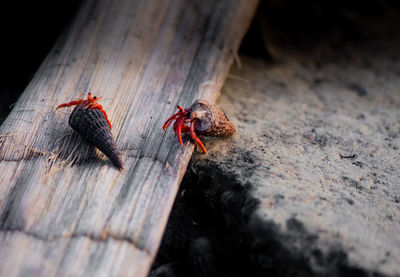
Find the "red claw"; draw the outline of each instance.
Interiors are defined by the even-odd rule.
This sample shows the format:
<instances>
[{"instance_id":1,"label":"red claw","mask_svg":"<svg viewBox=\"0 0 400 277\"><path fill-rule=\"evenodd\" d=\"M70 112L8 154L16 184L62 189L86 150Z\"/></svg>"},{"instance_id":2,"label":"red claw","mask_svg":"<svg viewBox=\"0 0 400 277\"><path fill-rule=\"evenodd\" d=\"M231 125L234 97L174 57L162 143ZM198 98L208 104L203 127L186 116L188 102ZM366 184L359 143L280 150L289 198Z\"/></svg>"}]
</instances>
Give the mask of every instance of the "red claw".
<instances>
[{"instance_id":1,"label":"red claw","mask_svg":"<svg viewBox=\"0 0 400 277\"><path fill-rule=\"evenodd\" d=\"M207 153L207 151L203 144L196 134L195 131L195 119L193 120L190 119L191 110L190 108L186 109L182 108L179 104L178 106L179 112L176 113L169 118L168 118L166 122L164 123L163 128L164 131L174 122L173 128L178 138L180 144L183 145L183 142L181 136L182 133L190 133L190 134L192 138L200 147L204 153ZM184 125L190 122L190 126L186 125Z\"/></svg>"}]
</instances>

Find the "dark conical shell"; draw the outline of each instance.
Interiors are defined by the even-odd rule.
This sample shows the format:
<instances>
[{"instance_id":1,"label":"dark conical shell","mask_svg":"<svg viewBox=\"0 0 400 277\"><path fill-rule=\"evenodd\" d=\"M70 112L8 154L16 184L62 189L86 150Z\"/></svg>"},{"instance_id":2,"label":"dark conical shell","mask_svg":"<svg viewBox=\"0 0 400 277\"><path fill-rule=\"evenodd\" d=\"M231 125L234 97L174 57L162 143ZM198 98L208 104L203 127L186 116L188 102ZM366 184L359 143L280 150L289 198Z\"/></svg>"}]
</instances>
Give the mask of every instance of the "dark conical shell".
<instances>
[{"instance_id":1,"label":"dark conical shell","mask_svg":"<svg viewBox=\"0 0 400 277\"><path fill-rule=\"evenodd\" d=\"M236 133L236 129L233 123L232 123L221 109L205 100L196 100L191 107L191 119L197 119L195 123L195 130L198 135L212 136L219 137L230 136Z\"/></svg>"},{"instance_id":2,"label":"dark conical shell","mask_svg":"<svg viewBox=\"0 0 400 277\"><path fill-rule=\"evenodd\" d=\"M88 142L96 147L101 151L111 160L114 165L120 169L124 168L123 167L123 163L121 159L117 148L112 135L110 127L104 115L101 111L96 109L84 108L78 105L74 109L71 114L68 122L71 127L77 132L85 138Z\"/></svg>"}]
</instances>

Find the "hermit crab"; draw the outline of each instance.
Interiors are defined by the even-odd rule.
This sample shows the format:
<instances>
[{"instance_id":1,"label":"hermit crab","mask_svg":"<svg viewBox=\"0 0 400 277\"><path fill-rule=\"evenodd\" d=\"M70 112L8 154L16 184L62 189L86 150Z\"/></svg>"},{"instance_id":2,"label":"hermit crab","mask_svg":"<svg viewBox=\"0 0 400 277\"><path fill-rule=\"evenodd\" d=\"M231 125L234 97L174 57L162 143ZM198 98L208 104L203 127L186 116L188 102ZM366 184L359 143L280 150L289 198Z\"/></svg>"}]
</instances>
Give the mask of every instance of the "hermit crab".
<instances>
[{"instance_id":1,"label":"hermit crab","mask_svg":"<svg viewBox=\"0 0 400 277\"><path fill-rule=\"evenodd\" d=\"M68 123L75 131L85 138L88 142L96 147L106 155L117 168L122 169L123 167L123 163L121 159L112 135L111 130L112 126L105 111L101 105L96 102L102 98L102 97L97 98L95 95L93 98L89 91L87 99L80 99L59 105L56 109L72 106L76 106L70 115Z\"/></svg>"},{"instance_id":2,"label":"hermit crab","mask_svg":"<svg viewBox=\"0 0 400 277\"><path fill-rule=\"evenodd\" d=\"M219 137L230 136L236 133L236 128L221 109L205 100L198 99L190 107L185 109L179 105L176 107L180 110L173 115L164 123L163 128L164 132L174 121L173 128L181 145L183 145L181 133L190 133L191 138L199 145L204 154L208 152L197 135L199 135Z\"/></svg>"}]
</instances>

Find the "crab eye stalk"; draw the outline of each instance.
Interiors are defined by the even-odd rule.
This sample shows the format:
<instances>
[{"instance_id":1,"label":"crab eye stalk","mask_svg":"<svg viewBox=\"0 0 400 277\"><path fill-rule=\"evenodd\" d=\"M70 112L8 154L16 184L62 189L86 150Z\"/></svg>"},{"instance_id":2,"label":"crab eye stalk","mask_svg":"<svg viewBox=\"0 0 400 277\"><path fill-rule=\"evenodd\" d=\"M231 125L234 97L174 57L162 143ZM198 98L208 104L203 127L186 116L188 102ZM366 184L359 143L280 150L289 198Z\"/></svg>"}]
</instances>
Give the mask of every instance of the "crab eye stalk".
<instances>
[{"instance_id":1,"label":"crab eye stalk","mask_svg":"<svg viewBox=\"0 0 400 277\"><path fill-rule=\"evenodd\" d=\"M178 105L177 104L177 108L181 111L179 112L184 113L185 111L185 110L182 106Z\"/></svg>"}]
</instances>

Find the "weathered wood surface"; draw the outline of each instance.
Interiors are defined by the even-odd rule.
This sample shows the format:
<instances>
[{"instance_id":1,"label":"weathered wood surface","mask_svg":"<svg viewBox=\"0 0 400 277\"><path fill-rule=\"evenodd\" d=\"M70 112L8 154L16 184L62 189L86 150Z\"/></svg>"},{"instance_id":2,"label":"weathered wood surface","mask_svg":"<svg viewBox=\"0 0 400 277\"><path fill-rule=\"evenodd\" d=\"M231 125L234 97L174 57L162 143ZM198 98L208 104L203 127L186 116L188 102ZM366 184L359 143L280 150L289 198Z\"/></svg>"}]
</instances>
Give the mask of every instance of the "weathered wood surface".
<instances>
[{"instance_id":1,"label":"weathered wood surface","mask_svg":"<svg viewBox=\"0 0 400 277\"><path fill-rule=\"evenodd\" d=\"M257 0L213 1L193 1L103 0L99 1L87 0L82 5L73 23L58 41L0 129L0 276L145 276L157 251L178 187L194 147L187 139L184 147L180 147L171 130L164 133L161 127L166 118L174 112L176 104L189 105L197 98L215 99L226 76L234 55L254 13ZM125 160L125 170L119 171L101 154L97 153L66 125L71 109L54 110L58 104L86 96L88 91L104 98L101 103L106 110L113 125L113 134Z\"/></svg>"}]
</instances>

